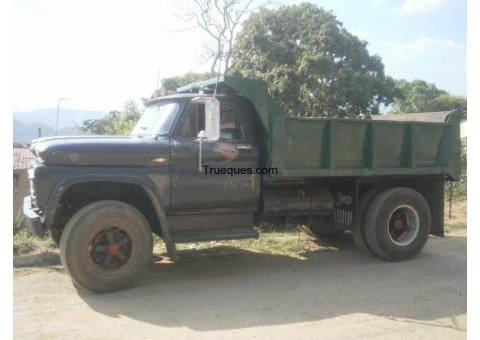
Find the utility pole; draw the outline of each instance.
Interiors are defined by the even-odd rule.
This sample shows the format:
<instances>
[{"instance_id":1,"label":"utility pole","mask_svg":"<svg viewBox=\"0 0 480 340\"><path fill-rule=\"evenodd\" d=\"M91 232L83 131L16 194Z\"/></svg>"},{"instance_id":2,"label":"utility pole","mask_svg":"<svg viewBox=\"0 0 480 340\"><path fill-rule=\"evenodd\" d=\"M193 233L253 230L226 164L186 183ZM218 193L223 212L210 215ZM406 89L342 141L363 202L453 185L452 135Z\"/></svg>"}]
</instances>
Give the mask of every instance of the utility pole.
<instances>
[{"instance_id":1,"label":"utility pole","mask_svg":"<svg viewBox=\"0 0 480 340\"><path fill-rule=\"evenodd\" d=\"M59 98L57 102L57 112L56 119L55 132L55 136L59 135L58 134L58 126L59 120L60 106L60 102L64 100L67 100L67 98Z\"/></svg>"}]
</instances>

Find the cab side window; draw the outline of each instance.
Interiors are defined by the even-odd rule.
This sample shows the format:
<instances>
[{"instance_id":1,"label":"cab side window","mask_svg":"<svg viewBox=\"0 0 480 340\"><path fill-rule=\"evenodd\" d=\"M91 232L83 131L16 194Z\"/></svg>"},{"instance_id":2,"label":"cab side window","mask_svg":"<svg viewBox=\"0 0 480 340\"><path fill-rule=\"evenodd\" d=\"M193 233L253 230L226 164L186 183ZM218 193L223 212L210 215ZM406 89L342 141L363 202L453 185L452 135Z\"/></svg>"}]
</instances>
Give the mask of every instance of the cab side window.
<instances>
[{"instance_id":1,"label":"cab side window","mask_svg":"<svg viewBox=\"0 0 480 340\"><path fill-rule=\"evenodd\" d=\"M184 120L179 131L179 135L185 137L196 137L200 131L205 129L205 119L204 121L205 116L204 109L205 109L204 104L192 104L188 109Z\"/></svg>"},{"instance_id":2,"label":"cab side window","mask_svg":"<svg viewBox=\"0 0 480 340\"><path fill-rule=\"evenodd\" d=\"M245 136L244 130L239 118L240 113L237 108L237 107L228 103L221 103L220 128L220 139L225 140L244 140Z\"/></svg>"},{"instance_id":3,"label":"cab side window","mask_svg":"<svg viewBox=\"0 0 480 340\"><path fill-rule=\"evenodd\" d=\"M220 124L220 139L223 140L240 141L245 139L245 132L240 120L240 113L237 107L228 103L221 103ZM185 137L196 137L200 131L205 129L205 108L204 104L199 104L195 103L190 105L178 131L178 135Z\"/></svg>"}]
</instances>

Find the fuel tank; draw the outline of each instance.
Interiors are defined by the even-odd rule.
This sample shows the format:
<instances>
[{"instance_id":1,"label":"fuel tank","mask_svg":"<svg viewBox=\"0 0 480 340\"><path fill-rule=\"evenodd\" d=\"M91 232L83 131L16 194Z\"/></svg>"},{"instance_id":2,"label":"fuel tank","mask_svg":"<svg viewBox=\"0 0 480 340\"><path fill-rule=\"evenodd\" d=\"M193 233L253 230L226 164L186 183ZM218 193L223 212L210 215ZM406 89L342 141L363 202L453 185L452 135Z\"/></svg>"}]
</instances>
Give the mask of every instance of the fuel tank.
<instances>
[{"instance_id":1,"label":"fuel tank","mask_svg":"<svg viewBox=\"0 0 480 340\"><path fill-rule=\"evenodd\" d=\"M332 215L334 207L334 201L333 196L329 189L323 188L303 186L292 186L290 187L268 187L263 189L263 215L267 217L272 216L287 216L310 215L314 216L323 215Z\"/></svg>"}]
</instances>

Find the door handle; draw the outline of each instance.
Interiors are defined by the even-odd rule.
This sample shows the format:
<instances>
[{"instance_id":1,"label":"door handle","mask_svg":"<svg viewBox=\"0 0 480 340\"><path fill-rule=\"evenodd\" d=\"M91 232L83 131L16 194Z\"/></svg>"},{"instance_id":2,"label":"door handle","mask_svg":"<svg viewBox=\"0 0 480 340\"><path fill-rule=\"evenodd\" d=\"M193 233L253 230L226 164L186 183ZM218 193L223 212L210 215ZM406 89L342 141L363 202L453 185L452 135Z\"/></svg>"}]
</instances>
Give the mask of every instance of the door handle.
<instances>
[{"instance_id":1,"label":"door handle","mask_svg":"<svg viewBox=\"0 0 480 340\"><path fill-rule=\"evenodd\" d=\"M252 145L248 144L239 144L241 145L237 145L236 144L235 149L240 150L247 150L247 151L252 149Z\"/></svg>"}]
</instances>

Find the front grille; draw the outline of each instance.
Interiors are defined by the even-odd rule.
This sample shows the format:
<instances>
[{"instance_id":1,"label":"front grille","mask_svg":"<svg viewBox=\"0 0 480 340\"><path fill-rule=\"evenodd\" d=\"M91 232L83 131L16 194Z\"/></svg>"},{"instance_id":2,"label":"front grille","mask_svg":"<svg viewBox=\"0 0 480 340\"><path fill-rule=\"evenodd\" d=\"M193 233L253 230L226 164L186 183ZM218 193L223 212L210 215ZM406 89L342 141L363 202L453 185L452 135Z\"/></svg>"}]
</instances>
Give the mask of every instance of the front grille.
<instances>
[{"instance_id":1,"label":"front grille","mask_svg":"<svg viewBox=\"0 0 480 340\"><path fill-rule=\"evenodd\" d=\"M352 215L353 215L351 210L336 208L334 210L334 222L337 224L349 226L352 222Z\"/></svg>"}]
</instances>

